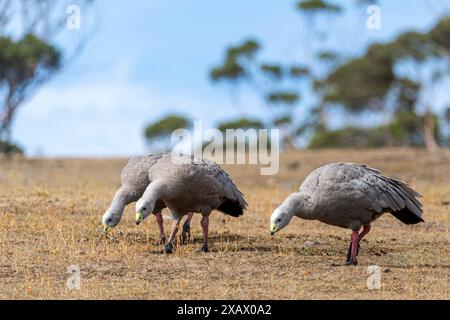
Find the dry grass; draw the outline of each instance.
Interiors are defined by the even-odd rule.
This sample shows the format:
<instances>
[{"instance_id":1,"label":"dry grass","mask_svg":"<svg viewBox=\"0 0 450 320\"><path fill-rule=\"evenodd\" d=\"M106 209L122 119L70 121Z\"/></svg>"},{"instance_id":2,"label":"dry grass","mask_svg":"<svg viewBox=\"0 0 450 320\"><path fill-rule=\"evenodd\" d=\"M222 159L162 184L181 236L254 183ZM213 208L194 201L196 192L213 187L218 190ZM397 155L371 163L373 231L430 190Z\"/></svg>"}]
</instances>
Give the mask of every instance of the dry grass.
<instances>
[{"instance_id":1,"label":"dry grass","mask_svg":"<svg viewBox=\"0 0 450 320\"><path fill-rule=\"evenodd\" d=\"M450 151L445 151L431 159L421 150L383 150L379 151L342 151L298 152L282 156L280 174L272 177L258 176L258 168L233 166L227 168L246 195L250 204L249 211L238 220L214 212L211 223L211 254L196 253L202 239L198 216L193 219L193 243L178 247L173 255L158 254L160 247L156 245L157 229L153 217L138 227L133 222L133 206L129 206L120 225L106 238L101 235L100 218L114 193L124 160L0 160L0 298L13 299L90 299L94 298L183 299L343 299L370 299L374 298L391 299L449 299L449 239L450 183ZM365 163L383 170L385 174L405 180L424 195L426 223L414 226L403 225L388 214L374 223L372 231L363 243L358 267L343 266L349 239L349 231L315 222L296 219L275 237L269 237L267 221L272 210L288 193L297 188L307 173L322 164L336 161L349 161ZM366 267L373 264L383 268L381 290L367 290L366 285ZM69 265L78 265L82 271L81 291L66 289L67 269ZM317 242L311 248L303 244L308 240Z\"/></svg>"}]
</instances>

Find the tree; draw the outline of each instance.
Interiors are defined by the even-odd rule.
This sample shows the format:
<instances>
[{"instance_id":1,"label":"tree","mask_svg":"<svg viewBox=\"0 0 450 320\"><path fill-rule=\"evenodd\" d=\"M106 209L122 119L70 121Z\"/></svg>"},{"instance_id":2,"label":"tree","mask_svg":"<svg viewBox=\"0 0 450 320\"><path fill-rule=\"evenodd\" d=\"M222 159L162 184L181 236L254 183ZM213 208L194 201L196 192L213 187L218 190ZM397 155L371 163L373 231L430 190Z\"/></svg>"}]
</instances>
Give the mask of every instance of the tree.
<instances>
[{"instance_id":1,"label":"tree","mask_svg":"<svg viewBox=\"0 0 450 320\"><path fill-rule=\"evenodd\" d=\"M283 144L286 148L293 148L295 138L299 135L314 128L322 126L325 121L322 100L319 95L315 105L305 119L299 120L298 111L302 103L300 92L301 87L313 86L320 78L324 70L331 68L339 60L339 56L334 52L321 47L314 58L314 63L305 59L308 64L308 68L303 64L297 62L285 63L274 61L264 61L260 56L262 45L254 39L250 38L235 46L228 47L225 54L224 63L212 69L210 77L213 82L225 82L235 86L245 84L253 90L271 113L271 125L280 129L282 134ZM303 0L296 3L296 8L308 21L308 27L313 29L313 20L320 15L336 15L342 11L341 7L328 1L318 0ZM302 42L308 45L312 43L311 39ZM303 111L306 115L306 107ZM320 39L319 43L324 42Z\"/></svg>"},{"instance_id":2,"label":"tree","mask_svg":"<svg viewBox=\"0 0 450 320\"><path fill-rule=\"evenodd\" d=\"M376 132L376 145L380 145L379 133L384 137L382 145L396 145L403 143L410 145L424 145L431 151L437 148L441 128L434 112L432 97L437 84L441 84L449 72L448 64L450 53L450 19L444 16L429 32L405 32L389 43L369 45L364 55L354 57L351 49L347 52L333 50L336 46L336 29L331 26L333 18L354 5L357 11L364 9L360 16L365 25L367 6L381 2L376 0L358 0L349 5L331 0L301 0L296 3L296 8L306 23L304 30L308 30L302 41L302 60L293 62L265 61L261 58L263 47L259 41L252 40L253 45L248 45L245 41L234 47L228 47L225 57L225 62L212 70L210 79L214 82L224 82L236 86L248 85L262 99L263 103L272 113L271 125L283 129L286 146L300 136L313 137L317 135L324 137L330 130L328 117L337 111L346 114L350 120L359 120L363 117L375 115L384 119L382 125L375 126L376 130L369 130L370 134ZM314 95L307 106L301 98L303 90L308 90ZM344 133L357 132L347 122L342 128ZM363 42L353 41L355 49ZM318 19L327 20L322 24L316 23ZM405 126L399 136L399 125ZM327 26L325 30L318 30L321 25ZM248 53L240 57L241 50ZM422 139L422 143L417 143L417 137ZM349 30L347 37L352 37ZM404 138L404 133L410 136ZM252 49L247 51L240 48ZM299 114L305 115L302 119Z\"/></svg>"},{"instance_id":3,"label":"tree","mask_svg":"<svg viewBox=\"0 0 450 320\"><path fill-rule=\"evenodd\" d=\"M233 143L234 148L235 152L239 148L238 143L243 143L239 146L244 148L248 151L252 151L249 147L253 144L258 150L260 146L259 144L261 136L260 135L261 133L256 131L256 130L265 128L265 124L261 121L256 119L241 117L235 119L219 122L216 127L216 128L222 132L223 136L222 140L224 144L229 143ZM235 130L234 133L233 139L226 135L227 130ZM204 143L202 148L205 148L212 140ZM226 152L228 150L224 150L225 145L222 145L222 151ZM266 147L270 148L270 142L268 139L268 146Z\"/></svg>"},{"instance_id":4,"label":"tree","mask_svg":"<svg viewBox=\"0 0 450 320\"><path fill-rule=\"evenodd\" d=\"M247 118L238 118L238 119L227 121L220 122L217 126L217 127L220 131L224 132L228 129L260 129L264 127L264 124L259 120Z\"/></svg>"},{"instance_id":5,"label":"tree","mask_svg":"<svg viewBox=\"0 0 450 320\"><path fill-rule=\"evenodd\" d=\"M226 82L232 85L238 85L245 84L254 90L262 100L264 105L270 106L270 110L272 115L272 123L285 130L284 139L287 145L292 145L292 120L294 110L300 99L300 95L297 88L298 82L308 76L308 71L305 67L297 65L282 65L265 61L261 61L258 54L262 47L256 39L248 39L235 46L230 46L226 51L224 62L211 70L210 77L213 82Z\"/></svg>"},{"instance_id":6,"label":"tree","mask_svg":"<svg viewBox=\"0 0 450 320\"><path fill-rule=\"evenodd\" d=\"M168 115L156 121L149 124L145 129L145 137L147 141L150 146L156 149L167 149L170 145L170 139L172 132L178 129L190 129L192 126L192 121L184 116L178 115Z\"/></svg>"},{"instance_id":7,"label":"tree","mask_svg":"<svg viewBox=\"0 0 450 320\"><path fill-rule=\"evenodd\" d=\"M321 0L304 0L297 3L297 7L301 10L307 12L327 12L338 13L341 11L341 7L337 5Z\"/></svg>"},{"instance_id":8,"label":"tree","mask_svg":"<svg viewBox=\"0 0 450 320\"><path fill-rule=\"evenodd\" d=\"M22 39L16 42L7 37L0 37L0 90L3 94L0 106L0 139L6 141L10 141L11 135L11 125L17 109L23 102L28 97L41 85L47 81L53 74L59 70L61 61L61 54L57 49L32 34L28 34Z\"/></svg>"},{"instance_id":9,"label":"tree","mask_svg":"<svg viewBox=\"0 0 450 320\"><path fill-rule=\"evenodd\" d=\"M0 157L2 154L7 156L20 154L19 155L23 154L23 149L19 146L15 144L3 141L0 140Z\"/></svg>"},{"instance_id":10,"label":"tree","mask_svg":"<svg viewBox=\"0 0 450 320\"><path fill-rule=\"evenodd\" d=\"M3 146L12 145L11 141L12 137L11 128L18 109L40 89L46 83L66 66L70 64L79 53L86 40L80 36L73 49L73 56L63 60L62 52L54 45L57 36L61 31L66 29L66 21L68 17L68 8L73 4L70 0L56 2L48 0L22 0L18 1L4 0L0 3L0 140ZM86 10L93 0L82 0L77 3L82 8ZM0 153L7 151L5 146Z\"/></svg>"},{"instance_id":11,"label":"tree","mask_svg":"<svg viewBox=\"0 0 450 320\"><path fill-rule=\"evenodd\" d=\"M390 123L363 128L352 126L348 126L334 130L326 130L316 131L309 143L309 147L314 149L321 148L375 148L387 146L387 140L390 147L402 146L425 147L425 142L422 132L425 120L425 116L421 116L412 111L402 111L396 115ZM438 138L440 143L445 143L445 138L439 135L439 126L438 117L433 114L432 118L434 122L434 135Z\"/></svg>"},{"instance_id":12,"label":"tree","mask_svg":"<svg viewBox=\"0 0 450 320\"><path fill-rule=\"evenodd\" d=\"M450 31L450 18L444 18L431 31L423 33L413 32L405 32L389 43L371 45L363 56L351 59L338 67L321 83L321 88L325 93L324 97L330 108L340 107L353 114L372 113L383 113L391 124L402 112L417 113L422 111L423 115L422 127L421 131L425 145L429 151L434 151L437 147L437 141L438 136L436 120L429 99L432 95L434 87L448 75L449 56L446 43L441 40L442 35L447 35ZM388 126L385 126L386 132L385 137L387 145L392 145L391 136L388 131ZM401 67L413 71L406 72Z\"/></svg>"}]
</instances>

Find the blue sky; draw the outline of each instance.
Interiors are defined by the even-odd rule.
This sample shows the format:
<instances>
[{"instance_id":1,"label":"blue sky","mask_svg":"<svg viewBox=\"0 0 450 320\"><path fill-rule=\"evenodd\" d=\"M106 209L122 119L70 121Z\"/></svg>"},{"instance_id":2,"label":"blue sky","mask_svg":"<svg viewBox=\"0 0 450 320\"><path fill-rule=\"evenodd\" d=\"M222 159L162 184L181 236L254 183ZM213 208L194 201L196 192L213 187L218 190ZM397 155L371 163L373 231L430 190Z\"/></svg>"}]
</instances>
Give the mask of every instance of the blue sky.
<instances>
[{"instance_id":1,"label":"blue sky","mask_svg":"<svg viewBox=\"0 0 450 320\"><path fill-rule=\"evenodd\" d=\"M220 62L225 47L250 36L260 39L264 46L264 57L269 60L283 59L300 62L307 61L307 45L305 41L310 28L294 9L295 1L273 0L214 0L166 0L114 1L98 0L88 17L82 16L82 32L86 17L95 27L88 43L74 65L47 85L20 110L13 129L14 139L25 148L29 155L61 156L123 156L147 152L143 137L143 131L145 124L173 111L189 115L192 119L203 120L206 126L212 126L220 120L244 116L264 117L266 111L250 93L241 91L238 104L233 103L227 88L211 84L208 77L209 68ZM365 26L367 16L364 9L346 11L342 17L332 22L327 18L315 22L319 29L330 28L340 35L333 39L343 52L356 54L364 49L364 43L390 39L400 32L409 29L425 30L431 27L442 11L444 0L430 1L416 0L406 1L381 1L382 30L368 30ZM62 47L75 43L79 37L78 31L64 31L59 40ZM450 101L446 95L439 99ZM450 0L446 7L450 10Z\"/></svg>"}]
</instances>

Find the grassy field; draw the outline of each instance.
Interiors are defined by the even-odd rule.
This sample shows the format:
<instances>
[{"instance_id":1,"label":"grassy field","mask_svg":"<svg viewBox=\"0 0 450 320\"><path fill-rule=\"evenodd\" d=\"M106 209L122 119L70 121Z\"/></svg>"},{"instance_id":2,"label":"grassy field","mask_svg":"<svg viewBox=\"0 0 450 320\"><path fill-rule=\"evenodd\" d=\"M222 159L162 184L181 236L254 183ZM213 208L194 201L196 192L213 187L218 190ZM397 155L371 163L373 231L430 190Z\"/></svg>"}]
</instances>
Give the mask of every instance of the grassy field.
<instances>
[{"instance_id":1,"label":"grassy field","mask_svg":"<svg viewBox=\"0 0 450 320\"><path fill-rule=\"evenodd\" d=\"M196 252L201 244L201 230L198 216L194 217L192 226L193 242L177 247L173 256L159 253L157 225L153 216L137 227L134 222L134 205L127 207L122 223L105 238L101 233L101 217L118 185L120 171L126 160L34 159L0 160L0 299L91 299L95 298L154 299L347 299L449 299L450 253L449 223L450 203L450 150L443 151L432 159L422 151L397 149L373 151L304 151L282 155L280 173L275 176L260 176L258 168L251 166L225 166L247 197L250 206L244 216L237 219L213 212L210 225L212 252L205 254ZM291 192L296 189L311 170L323 164L338 161L364 163L382 170L385 175L405 180L423 195L425 223L408 227L388 214L376 221L370 233L363 242L358 267L343 266L350 238L350 231L315 222L294 219L288 227L272 238L268 231L268 221L271 211ZM381 290L370 290L366 288L367 268L371 265L381 266ZM69 265L78 265L81 272L80 290L69 290L66 285Z\"/></svg>"}]
</instances>

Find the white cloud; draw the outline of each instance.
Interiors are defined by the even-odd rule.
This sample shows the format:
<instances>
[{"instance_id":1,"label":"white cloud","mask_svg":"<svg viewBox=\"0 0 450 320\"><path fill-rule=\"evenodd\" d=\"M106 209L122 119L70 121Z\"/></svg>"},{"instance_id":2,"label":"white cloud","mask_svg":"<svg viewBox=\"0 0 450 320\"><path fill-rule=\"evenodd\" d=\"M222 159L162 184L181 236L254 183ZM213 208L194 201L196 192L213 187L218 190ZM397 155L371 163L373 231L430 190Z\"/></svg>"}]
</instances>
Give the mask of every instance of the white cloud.
<instances>
[{"instance_id":1,"label":"white cloud","mask_svg":"<svg viewBox=\"0 0 450 320\"><path fill-rule=\"evenodd\" d=\"M119 65L100 79L89 78L89 81L79 81L73 84L62 85L63 81L56 81L41 91L21 109L14 128L14 136L25 148L30 155L41 154L48 156L101 156L126 155L144 153L146 148L143 139L143 129L146 124L169 112L182 113L196 120L203 120L206 126L213 126L216 120L236 116L236 108L230 107L229 100L210 101L202 96L197 96L184 92L160 92L145 83L134 83L129 80L130 66Z\"/></svg>"}]
</instances>

